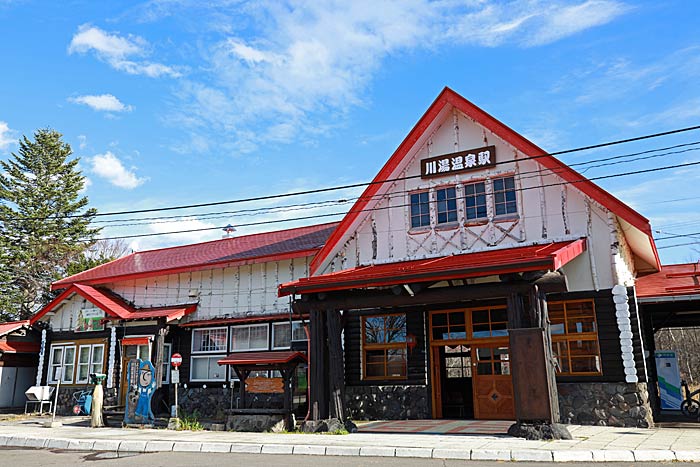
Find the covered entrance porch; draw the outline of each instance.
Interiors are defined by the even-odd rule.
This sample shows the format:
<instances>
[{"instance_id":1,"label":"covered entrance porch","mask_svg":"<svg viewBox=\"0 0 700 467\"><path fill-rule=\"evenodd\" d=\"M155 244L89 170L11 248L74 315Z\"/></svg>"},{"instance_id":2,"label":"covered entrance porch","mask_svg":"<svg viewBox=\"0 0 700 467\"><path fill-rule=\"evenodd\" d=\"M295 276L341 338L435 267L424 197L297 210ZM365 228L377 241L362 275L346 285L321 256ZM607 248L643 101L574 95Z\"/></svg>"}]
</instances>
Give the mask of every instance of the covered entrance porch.
<instances>
[{"instance_id":1,"label":"covered entrance porch","mask_svg":"<svg viewBox=\"0 0 700 467\"><path fill-rule=\"evenodd\" d=\"M293 306L296 313L309 313L311 325L310 358L310 391L312 419L345 418L350 404L354 420L364 416L368 419L409 418L558 421L558 403L548 328L546 294L567 291L566 280L559 268L585 250L585 240L572 241L364 267L304 279L280 286L280 295L296 294ZM406 408L404 402L420 401L421 406ZM367 410L357 412L358 400Z\"/></svg>"}]
</instances>

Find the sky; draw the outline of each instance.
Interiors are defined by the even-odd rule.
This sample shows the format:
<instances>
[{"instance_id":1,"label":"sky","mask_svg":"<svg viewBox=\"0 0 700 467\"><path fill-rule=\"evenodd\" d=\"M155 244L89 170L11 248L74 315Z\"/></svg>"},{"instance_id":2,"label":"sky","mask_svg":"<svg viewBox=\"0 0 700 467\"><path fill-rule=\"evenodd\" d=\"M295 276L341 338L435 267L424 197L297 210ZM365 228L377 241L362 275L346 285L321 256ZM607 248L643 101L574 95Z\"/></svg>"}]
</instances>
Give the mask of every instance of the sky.
<instances>
[{"instance_id":1,"label":"sky","mask_svg":"<svg viewBox=\"0 0 700 467\"><path fill-rule=\"evenodd\" d=\"M80 161L90 205L105 213L233 200L370 181L445 85L451 88L548 151L552 152L700 124L700 2L591 0L554 1L418 0L386 1L248 1L164 0L125 2L0 0L0 159L17 150L17 138L48 126L61 132ZM237 225L237 235L335 220L341 216L294 221L295 217L344 212L360 188L327 193L200 208L99 218L103 237L162 233L195 229L208 230L127 239L132 250L140 250L221 238L225 224ZM651 220L663 264L700 259L700 165L601 180L597 182ZM571 164L700 141L700 130L630 144L563 155L560 159ZM700 146L653 153L655 157L612 166L575 168L592 177L700 161ZM265 211L258 209L317 202L330 203Z\"/></svg>"}]
</instances>

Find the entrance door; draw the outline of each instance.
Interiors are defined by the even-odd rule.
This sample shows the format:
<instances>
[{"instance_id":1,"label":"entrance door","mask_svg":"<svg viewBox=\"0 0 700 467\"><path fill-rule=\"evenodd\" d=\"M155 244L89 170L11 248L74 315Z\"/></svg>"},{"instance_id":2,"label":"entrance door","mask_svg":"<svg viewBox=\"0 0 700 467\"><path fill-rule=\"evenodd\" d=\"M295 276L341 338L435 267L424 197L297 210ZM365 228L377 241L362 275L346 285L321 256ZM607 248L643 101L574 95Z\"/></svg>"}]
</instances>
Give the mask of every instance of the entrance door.
<instances>
[{"instance_id":1,"label":"entrance door","mask_svg":"<svg viewBox=\"0 0 700 467\"><path fill-rule=\"evenodd\" d=\"M471 350L469 346L456 344L433 347L434 361L439 362L436 378L439 378L439 396L436 401L439 405L441 410L440 414L442 418L453 419L469 419L474 418L474 412L472 378L472 367Z\"/></svg>"},{"instance_id":2,"label":"entrance door","mask_svg":"<svg viewBox=\"0 0 700 467\"><path fill-rule=\"evenodd\" d=\"M493 347L474 347L474 358L475 362L474 369L474 411L476 419L496 419L513 420L515 416L512 379L510 372L510 366L509 351L507 346Z\"/></svg>"},{"instance_id":3,"label":"entrance door","mask_svg":"<svg viewBox=\"0 0 700 467\"><path fill-rule=\"evenodd\" d=\"M128 392L128 377L127 373L128 369L128 362L133 359L138 358L144 360L150 360L150 344L136 344L134 345L123 345L122 348L121 374L120 383L119 401L120 405L125 405L126 401L126 395Z\"/></svg>"}]
</instances>

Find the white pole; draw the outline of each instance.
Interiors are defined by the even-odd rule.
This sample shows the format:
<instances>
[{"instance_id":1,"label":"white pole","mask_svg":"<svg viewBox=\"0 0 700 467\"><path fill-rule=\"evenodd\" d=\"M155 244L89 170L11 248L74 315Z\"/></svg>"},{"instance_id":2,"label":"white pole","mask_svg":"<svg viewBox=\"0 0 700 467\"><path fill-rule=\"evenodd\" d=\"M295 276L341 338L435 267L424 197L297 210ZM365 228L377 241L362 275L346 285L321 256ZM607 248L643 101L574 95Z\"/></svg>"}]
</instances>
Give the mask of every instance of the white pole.
<instances>
[{"instance_id":1,"label":"white pole","mask_svg":"<svg viewBox=\"0 0 700 467\"><path fill-rule=\"evenodd\" d=\"M54 399L54 403L52 417L52 424L55 420L56 412L58 395L63 374L63 368L62 365L59 369L58 373L59 375L56 389L56 393Z\"/></svg>"},{"instance_id":2,"label":"white pole","mask_svg":"<svg viewBox=\"0 0 700 467\"><path fill-rule=\"evenodd\" d=\"M175 417L177 420L178 416L178 387L179 383L175 383Z\"/></svg>"}]
</instances>

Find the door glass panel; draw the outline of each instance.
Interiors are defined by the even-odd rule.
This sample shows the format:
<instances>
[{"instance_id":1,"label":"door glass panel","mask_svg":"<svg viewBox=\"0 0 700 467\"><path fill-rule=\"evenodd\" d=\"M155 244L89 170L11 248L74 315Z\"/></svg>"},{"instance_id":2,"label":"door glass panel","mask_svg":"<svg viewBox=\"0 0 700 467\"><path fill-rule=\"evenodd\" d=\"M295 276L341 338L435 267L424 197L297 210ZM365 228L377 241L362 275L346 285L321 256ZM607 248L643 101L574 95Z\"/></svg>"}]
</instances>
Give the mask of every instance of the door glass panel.
<instances>
[{"instance_id":1,"label":"door glass panel","mask_svg":"<svg viewBox=\"0 0 700 467\"><path fill-rule=\"evenodd\" d=\"M149 360L150 349L150 345L144 344L138 346L138 351L136 359L137 358L138 358L142 360Z\"/></svg>"},{"instance_id":2,"label":"door glass panel","mask_svg":"<svg viewBox=\"0 0 700 467\"><path fill-rule=\"evenodd\" d=\"M124 357L130 360L136 358L137 358L137 354L138 350L137 351L137 346L132 345L128 345L124 347Z\"/></svg>"}]
</instances>

